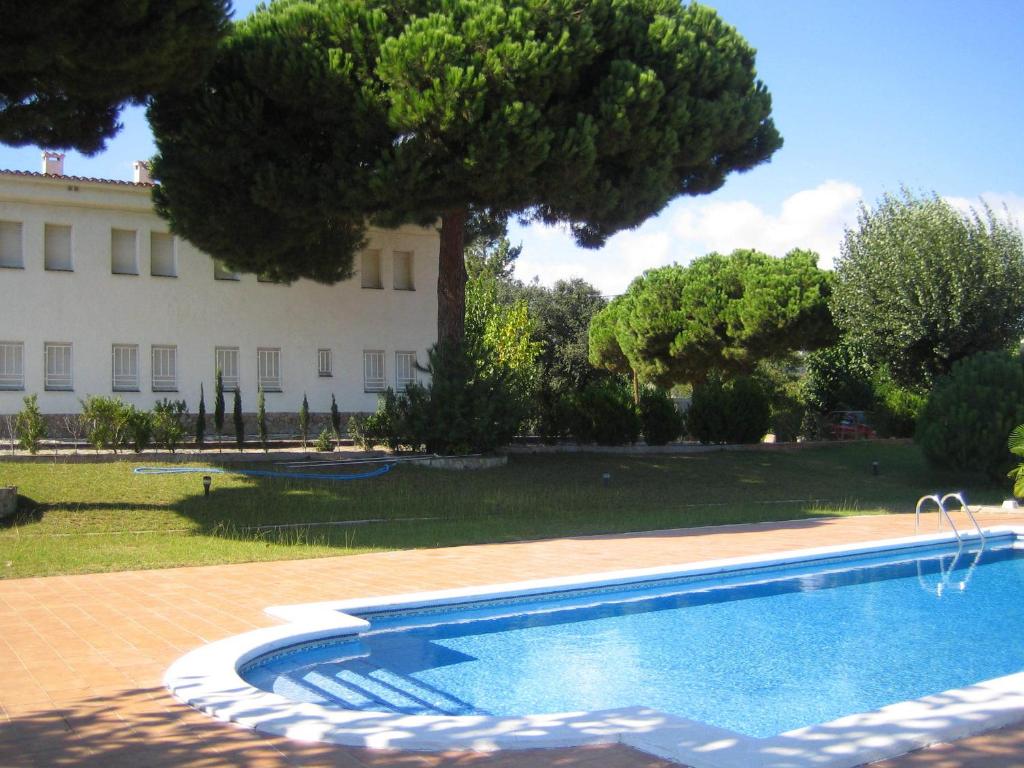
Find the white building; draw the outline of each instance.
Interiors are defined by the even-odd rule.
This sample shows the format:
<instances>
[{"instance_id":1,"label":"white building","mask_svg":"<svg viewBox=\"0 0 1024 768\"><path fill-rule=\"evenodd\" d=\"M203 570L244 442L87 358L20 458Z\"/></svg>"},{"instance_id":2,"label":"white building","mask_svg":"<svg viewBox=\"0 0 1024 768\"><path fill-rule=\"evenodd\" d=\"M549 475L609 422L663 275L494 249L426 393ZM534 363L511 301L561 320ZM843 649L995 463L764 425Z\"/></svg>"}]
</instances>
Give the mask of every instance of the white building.
<instances>
[{"instance_id":1,"label":"white building","mask_svg":"<svg viewBox=\"0 0 1024 768\"><path fill-rule=\"evenodd\" d=\"M208 413L213 411L215 369L222 369L227 394L238 385L245 412L255 411L258 385L265 390L267 411L296 414L305 393L312 412L327 412L333 393L343 413L374 411L379 392L388 386L400 388L417 376L415 362L425 363L427 350L437 339L436 291L439 243L437 229L413 227L369 231L367 249L357 257L355 278L330 287L302 279L290 285L259 281L255 275L230 273L186 241L169 234L166 222L153 212L145 167L137 163L135 183L63 176L62 157L44 156L44 173L0 171L0 415L19 411L25 395L36 393L44 414L76 414L85 395L116 395L146 410L159 398L183 399L194 413L203 383Z\"/></svg>"}]
</instances>

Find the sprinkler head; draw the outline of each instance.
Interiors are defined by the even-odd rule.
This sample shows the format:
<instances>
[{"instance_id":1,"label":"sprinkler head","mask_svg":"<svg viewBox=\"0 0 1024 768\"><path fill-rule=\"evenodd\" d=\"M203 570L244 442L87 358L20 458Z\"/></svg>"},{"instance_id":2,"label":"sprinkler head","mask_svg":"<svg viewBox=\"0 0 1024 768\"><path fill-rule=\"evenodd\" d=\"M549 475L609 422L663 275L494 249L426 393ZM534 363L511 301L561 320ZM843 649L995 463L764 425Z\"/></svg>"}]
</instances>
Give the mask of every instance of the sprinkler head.
<instances>
[{"instance_id":1,"label":"sprinkler head","mask_svg":"<svg viewBox=\"0 0 1024 768\"><path fill-rule=\"evenodd\" d=\"M606 487L610 485L611 479L611 474L608 472L606 472L601 475L602 485Z\"/></svg>"},{"instance_id":2,"label":"sprinkler head","mask_svg":"<svg viewBox=\"0 0 1024 768\"><path fill-rule=\"evenodd\" d=\"M204 475L202 478L202 482L204 489L204 495L209 496L212 479L210 475Z\"/></svg>"}]
</instances>

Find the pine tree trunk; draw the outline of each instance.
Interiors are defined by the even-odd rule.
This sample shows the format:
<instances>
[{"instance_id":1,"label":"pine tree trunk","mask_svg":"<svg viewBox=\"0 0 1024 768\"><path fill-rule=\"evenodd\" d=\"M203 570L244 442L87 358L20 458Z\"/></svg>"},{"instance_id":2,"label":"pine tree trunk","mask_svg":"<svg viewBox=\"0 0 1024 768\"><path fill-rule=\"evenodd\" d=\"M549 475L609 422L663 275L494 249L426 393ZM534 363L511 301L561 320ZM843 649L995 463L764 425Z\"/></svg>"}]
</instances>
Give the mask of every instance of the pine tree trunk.
<instances>
[{"instance_id":1,"label":"pine tree trunk","mask_svg":"<svg viewBox=\"0 0 1024 768\"><path fill-rule=\"evenodd\" d=\"M464 258L464 235L467 212L465 208L446 211L442 216L437 294L438 294L438 342L461 344L464 337L466 272Z\"/></svg>"}]
</instances>

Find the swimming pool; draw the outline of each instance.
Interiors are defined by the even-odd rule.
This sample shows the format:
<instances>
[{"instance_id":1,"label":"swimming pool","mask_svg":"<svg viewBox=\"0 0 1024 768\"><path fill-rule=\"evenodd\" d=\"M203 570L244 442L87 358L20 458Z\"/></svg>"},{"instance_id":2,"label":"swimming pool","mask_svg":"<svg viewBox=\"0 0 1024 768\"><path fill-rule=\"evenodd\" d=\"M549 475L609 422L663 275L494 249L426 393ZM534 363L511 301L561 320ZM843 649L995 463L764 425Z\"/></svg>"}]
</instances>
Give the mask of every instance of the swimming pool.
<instances>
[{"instance_id":1,"label":"swimming pool","mask_svg":"<svg viewBox=\"0 0 1024 768\"><path fill-rule=\"evenodd\" d=\"M168 673L168 684L178 697L217 716L288 736L350 744L420 748L501 748L619 741L696 766L853 765L1024 718L1024 600L1024 552L1016 529L1002 529L981 546L975 540L962 550L941 535L772 556L445 593L272 609L294 623L215 643L180 660Z\"/></svg>"}]
</instances>

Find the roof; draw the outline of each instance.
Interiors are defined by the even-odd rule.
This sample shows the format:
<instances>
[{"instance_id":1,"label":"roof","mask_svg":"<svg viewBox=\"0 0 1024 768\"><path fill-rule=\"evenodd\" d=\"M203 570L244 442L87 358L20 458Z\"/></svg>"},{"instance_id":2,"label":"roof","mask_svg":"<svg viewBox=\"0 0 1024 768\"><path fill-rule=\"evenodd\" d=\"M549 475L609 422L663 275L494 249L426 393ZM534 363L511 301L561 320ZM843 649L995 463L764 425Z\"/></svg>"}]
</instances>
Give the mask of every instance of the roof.
<instances>
[{"instance_id":1,"label":"roof","mask_svg":"<svg viewBox=\"0 0 1024 768\"><path fill-rule=\"evenodd\" d=\"M48 174L40 172L22 171L18 170L0 169L0 176L12 176L36 178L42 178L74 182L85 182L144 188L153 188L155 184L148 182L138 182L123 180L106 179L90 177Z\"/></svg>"}]
</instances>

